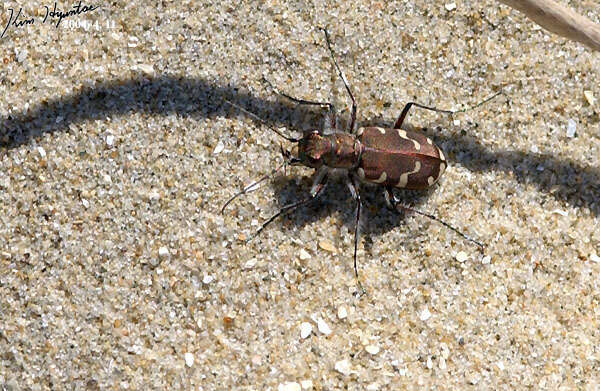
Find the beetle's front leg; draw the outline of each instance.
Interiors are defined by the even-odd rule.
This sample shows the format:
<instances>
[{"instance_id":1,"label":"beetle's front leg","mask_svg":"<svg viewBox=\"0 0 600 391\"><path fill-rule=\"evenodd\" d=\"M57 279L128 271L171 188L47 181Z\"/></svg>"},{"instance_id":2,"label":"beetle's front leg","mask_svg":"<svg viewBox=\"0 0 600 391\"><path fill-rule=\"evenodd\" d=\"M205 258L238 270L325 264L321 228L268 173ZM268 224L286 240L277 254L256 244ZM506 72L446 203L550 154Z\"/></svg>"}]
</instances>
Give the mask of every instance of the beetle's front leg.
<instances>
[{"instance_id":1,"label":"beetle's front leg","mask_svg":"<svg viewBox=\"0 0 600 391\"><path fill-rule=\"evenodd\" d=\"M360 219L360 215L362 204L359 190L359 186L357 181L353 173L348 173L348 180L347 184L353 197L356 201L356 213L355 217L354 240L354 245L353 262L355 274L360 290L364 295L365 291L361 284L358 276L357 265L357 250L359 233Z\"/></svg>"},{"instance_id":2,"label":"beetle's front leg","mask_svg":"<svg viewBox=\"0 0 600 391\"><path fill-rule=\"evenodd\" d=\"M309 197L302 200L284 206L275 214L262 224L262 225L253 236L249 238L246 242L250 241L260 234L268 225L281 215L290 213L299 207L304 205L319 197L324 189L328 178L328 170L326 167L322 167L313 176L314 180L312 188L311 188Z\"/></svg>"}]
</instances>

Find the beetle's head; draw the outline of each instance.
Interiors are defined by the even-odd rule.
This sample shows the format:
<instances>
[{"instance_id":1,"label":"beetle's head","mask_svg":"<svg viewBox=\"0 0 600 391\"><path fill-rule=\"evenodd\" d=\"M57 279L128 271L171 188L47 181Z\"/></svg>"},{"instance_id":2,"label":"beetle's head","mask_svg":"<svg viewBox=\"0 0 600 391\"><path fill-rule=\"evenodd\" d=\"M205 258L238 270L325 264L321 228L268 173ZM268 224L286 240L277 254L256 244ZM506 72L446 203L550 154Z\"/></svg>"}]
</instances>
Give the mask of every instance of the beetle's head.
<instances>
[{"instance_id":1,"label":"beetle's head","mask_svg":"<svg viewBox=\"0 0 600 391\"><path fill-rule=\"evenodd\" d=\"M330 152L332 147L331 142L316 131L311 131L304 134L304 136L298 142L296 147L297 149L294 154L297 156L296 163L304 165L313 168L317 168L323 165L325 156Z\"/></svg>"}]
</instances>

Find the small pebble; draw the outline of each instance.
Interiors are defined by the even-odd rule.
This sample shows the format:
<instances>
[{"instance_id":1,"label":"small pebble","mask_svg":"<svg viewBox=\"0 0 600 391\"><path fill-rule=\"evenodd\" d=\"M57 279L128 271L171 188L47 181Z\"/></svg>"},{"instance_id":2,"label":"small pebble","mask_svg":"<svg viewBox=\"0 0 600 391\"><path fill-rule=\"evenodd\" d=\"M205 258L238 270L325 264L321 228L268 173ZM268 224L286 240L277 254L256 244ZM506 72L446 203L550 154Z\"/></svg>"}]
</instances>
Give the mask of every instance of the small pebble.
<instances>
[{"instance_id":1,"label":"small pebble","mask_svg":"<svg viewBox=\"0 0 600 391\"><path fill-rule=\"evenodd\" d=\"M153 75L155 72L154 67L150 64L139 64L137 67L137 69L144 73L148 75Z\"/></svg>"},{"instance_id":2,"label":"small pebble","mask_svg":"<svg viewBox=\"0 0 600 391\"><path fill-rule=\"evenodd\" d=\"M312 332L312 326L311 324L307 322L303 322L300 326L300 335L302 339L305 339L309 337Z\"/></svg>"},{"instance_id":3,"label":"small pebble","mask_svg":"<svg viewBox=\"0 0 600 391\"><path fill-rule=\"evenodd\" d=\"M319 247L324 250L329 252L334 253L336 252L336 249L332 243L326 240L323 240L319 242Z\"/></svg>"},{"instance_id":4,"label":"small pebble","mask_svg":"<svg viewBox=\"0 0 600 391\"><path fill-rule=\"evenodd\" d=\"M301 381L301 386L303 390L309 390L313 388L313 384L312 380L305 380Z\"/></svg>"},{"instance_id":5,"label":"small pebble","mask_svg":"<svg viewBox=\"0 0 600 391\"><path fill-rule=\"evenodd\" d=\"M301 385L295 382L286 382L288 383L283 383L278 385L278 391L300 391L301 389Z\"/></svg>"},{"instance_id":6,"label":"small pebble","mask_svg":"<svg viewBox=\"0 0 600 391\"><path fill-rule=\"evenodd\" d=\"M591 261L596 263L600 263L600 256L599 256L594 252L592 252L589 257Z\"/></svg>"},{"instance_id":7,"label":"small pebble","mask_svg":"<svg viewBox=\"0 0 600 391\"><path fill-rule=\"evenodd\" d=\"M86 209L89 208L90 205L88 200L84 199L81 200L83 205Z\"/></svg>"},{"instance_id":8,"label":"small pebble","mask_svg":"<svg viewBox=\"0 0 600 391\"><path fill-rule=\"evenodd\" d=\"M367 345L365 348L365 349L369 354L374 355L378 354L380 350L379 346L375 345Z\"/></svg>"},{"instance_id":9,"label":"small pebble","mask_svg":"<svg viewBox=\"0 0 600 391\"><path fill-rule=\"evenodd\" d=\"M20 62L24 62L27 57L27 52L23 51L22 51L18 53L17 57L17 61Z\"/></svg>"},{"instance_id":10,"label":"small pebble","mask_svg":"<svg viewBox=\"0 0 600 391\"><path fill-rule=\"evenodd\" d=\"M114 143L114 136L112 135L108 135L106 138L106 143L108 146L112 146Z\"/></svg>"},{"instance_id":11,"label":"small pebble","mask_svg":"<svg viewBox=\"0 0 600 391\"><path fill-rule=\"evenodd\" d=\"M40 156L40 157L45 158L46 156L46 151L41 147L37 147L37 150Z\"/></svg>"},{"instance_id":12,"label":"small pebble","mask_svg":"<svg viewBox=\"0 0 600 391\"><path fill-rule=\"evenodd\" d=\"M428 357L426 362L426 366L428 369L432 369L433 367L433 363L431 357Z\"/></svg>"},{"instance_id":13,"label":"small pebble","mask_svg":"<svg viewBox=\"0 0 600 391\"><path fill-rule=\"evenodd\" d=\"M425 308L419 315L420 320L423 321L427 321L429 318L430 320L431 315L430 310L429 312L428 307L425 307Z\"/></svg>"},{"instance_id":14,"label":"small pebble","mask_svg":"<svg viewBox=\"0 0 600 391\"><path fill-rule=\"evenodd\" d=\"M185 360L186 366L191 367L193 366L195 359L193 354L188 352L186 352L184 356Z\"/></svg>"},{"instance_id":15,"label":"small pebble","mask_svg":"<svg viewBox=\"0 0 600 391\"><path fill-rule=\"evenodd\" d=\"M463 263L468 259L468 255L465 252L461 251L455 257L458 262Z\"/></svg>"},{"instance_id":16,"label":"small pebble","mask_svg":"<svg viewBox=\"0 0 600 391\"><path fill-rule=\"evenodd\" d=\"M440 357L439 360L439 368L442 370L446 369L447 365L446 364L446 359L444 357Z\"/></svg>"},{"instance_id":17,"label":"small pebble","mask_svg":"<svg viewBox=\"0 0 600 391\"><path fill-rule=\"evenodd\" d=\"M169 256L169 251L167 247L160 247L158 251L159 257L164 258Z\"/></svg>"},{"instance_id":18,"label":"small pebble","mask_svg":"<svg viewBox=\"0 0 600 391\"><path fill-rule=\"evenodd\" d=\"M351 365L349 361L350 360L344 359L346 360L342 360L335 363L335 370L340 373L347 376L351 373Z\"/></svg>"},{"instance_id":19,"label":"small pebble","mask_svg":"<svg viewBox=\"0 0 600 391\"><path fill-rule=\"evenodd\" d=\"M584 95L590 106L593 106L595 102L595 98L592 91L588 90L584 90Z\"/></svg>"},{"instance_id":20,"label":"small pebble","mask_svg":"<svg viewBox=\"0 0 600 391\"><path fill-rule=\"evenodd\" d=\"M205 284L209 284L215 279L212 276L208 275L204 275L202 282Z\"/></svg>"},{"instance_id":21,"label":"small pebble","mask_svg":"<svg viewBox=\"0 0 600 391\"><path fill-rule=\"evenodd\" d=\"M446 10L449 11L454 11L452 10L456 9L456 3L452 2L453 3L446 3L445 6Z\"/></svg>"},{"instance_id":22,"label":"small pebble","mask_svg":"<svg viewBox=\"0 0 600 391\"><path fill-rule=\"evenodd\" d=\"M487 255L482 259L482 264L490 264L491 260L491 256Z\"/></svg>"},{"instance_id":23,"label":"small pebble","mask_svg":"<svg viewBox=\"0 0 600 391\"><path fill-rule=\"evenodd\" d=\"M340 306L338 309L337 315L339 319L345 319L347 316L347 311L345 307L346 306Z\"/></svg>"},{"instance_id":24,"label":"small pebble","mask_svg":"<svg viewBox=\"0 0 600 391\"><path fill-rule=\"evenodd\" d=\"M505 367L502 361L498 361L496 364L497 368L502 371L506 368Z\"/></svg>"},{"instance_id":25,"label":"small pebble","mask_svg":"<svg viewBox=\"0 0 600 391\"><path fill-rule=\"evenodd\" d=\"M531 147L531 152L534 153L539 153L539 149L534 143Z\"/></svg>"},{"instance_id":26,"label":"small pebble","mask_svg":"<svg viewBox=\"0 0 600 391\"><path fill-rule=\"evenodd\" d=\"M370 384L366 387L367 391L376 391L380 388L379 387L378 383L375 382Z\"/></svg>"},{"instance_id":27,"label":"small pebble","mask_svg":"<svg viewBox=\"0 0 600 391\"><path fill-rule=\"evenodd\" d=\"M213 155L215 155L221 153L224 149L224 144L219 140L213 151Z\"/></svg>"},{"instance_id":28,"label":"small pebble","mask_svg":"<svg viewBox=\"0 0 600 391\"><path fill-rule=\"evenodd\" d=\"M299 253L299 258L302 260L306 260L310 259L310 254L306 251L307 250L301 249Z\"/></svg>"},{"instance_id":29,"label":"small pebble","mask_svg":"<svg viewBox=\"0 0 600 391\"><path fill-rule=\"evenodd\" d=\"M327 335L331 334L332 330L331 329L328 325L322 318L318 318L317 323L318 329L322 334Z\"/></svg>"},{"instance_id":30,"label":"small pebble","mask_svg":"<svg viewBox=\"0 0 600 391\"><path fill-rule=\"evenodd\" d=\"M576 128L576 123L573 119L569 119L567 123L567 129L566 133L567 137L572 138L575 136Z\"/></svg>"},{"instance_id":31,"label":"small pebble","mask_svg":"<svg viewBox=\"0 0 600 391\"><path fill-rule=\"evenodd\" d=\"M112 183L112 179L109 174L104 174L103 177L104 182L108 183L108 184Z\"/></svg>"}]
</instances>

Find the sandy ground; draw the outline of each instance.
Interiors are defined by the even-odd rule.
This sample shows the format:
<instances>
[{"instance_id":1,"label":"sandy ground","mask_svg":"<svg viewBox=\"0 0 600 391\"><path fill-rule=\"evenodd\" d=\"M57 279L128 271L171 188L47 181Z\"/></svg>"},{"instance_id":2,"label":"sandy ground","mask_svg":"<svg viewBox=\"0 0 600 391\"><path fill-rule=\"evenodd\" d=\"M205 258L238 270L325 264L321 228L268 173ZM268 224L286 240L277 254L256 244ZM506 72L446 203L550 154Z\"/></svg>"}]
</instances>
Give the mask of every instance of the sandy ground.
<instances>
[{"instance_id":1,"label":"sandy ground","mask_svg":"<svg viewBox=\"0 0 600 391\"><path fill-rule=\"evenodd\" d=\"M0 9L2 29L8 21L9 9L23 7L20 21L34 17L34 24L9 28L0 43L0 390L86 389L302 390L483 389L598 389L600 362L600 200L600 54L542 31L518 13L492 1L418 2L348 1L335 5L318 1L258 2L114 2L54 24L43 23L46 3L5 1ZM225 97L257 114L284 132L322 127L322 111L296 106L273 94L262 77L294 97L334 102L343 127L348 116L348 97L333 68L320 26L329 27L333 48L357 98L359 124L392 125L407 100L454 110L472 105L501 90L504 94L472 111L451 116L416 109L409 116L409 127L426 132L444 151L451 165L431 192L400 194L406 203L432 213L487 245L484 252L438 223L416 215L399 216L387 211L379 187L362 187L364 207L358 251L359 272L367 294L358 298L352 263L354 203L343 181L333 181L319 201L271 224L255 241L244 243L283 204L302 200L311 186L311 169L293 167L259 190L237 200L221 215L219 209L238 189L269 172L281 161L280 139L263 124L224 104ZM597 1L569 2L597 22L600 14ZM57 7L65 12L72 3L60 3Z\"/></svg>"}]
</instances>

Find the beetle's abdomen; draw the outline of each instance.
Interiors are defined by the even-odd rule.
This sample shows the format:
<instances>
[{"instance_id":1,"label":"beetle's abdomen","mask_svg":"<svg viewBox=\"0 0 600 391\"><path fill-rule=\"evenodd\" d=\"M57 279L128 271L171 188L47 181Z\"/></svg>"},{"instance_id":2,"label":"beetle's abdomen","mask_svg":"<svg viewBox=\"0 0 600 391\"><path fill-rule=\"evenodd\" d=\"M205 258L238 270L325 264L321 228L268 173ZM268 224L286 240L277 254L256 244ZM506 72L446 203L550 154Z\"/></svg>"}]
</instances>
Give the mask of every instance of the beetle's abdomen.
<instances>
[{"instance_id":1,"label":"beetle's abdomen","mask_svg":"<svg viewBox=\"0 0 600 391\"><path fill-rule=\"evenodd\" d=\"M357 135L364 148L357 172L361 180L377 184L407 189L426 189L435 183L442 175L447 165L445 158L441 150L433 144L432 140L420 133L408 132L401 129L387 129L376 127L359 128Z\"/></svg>"}]
</instances>

